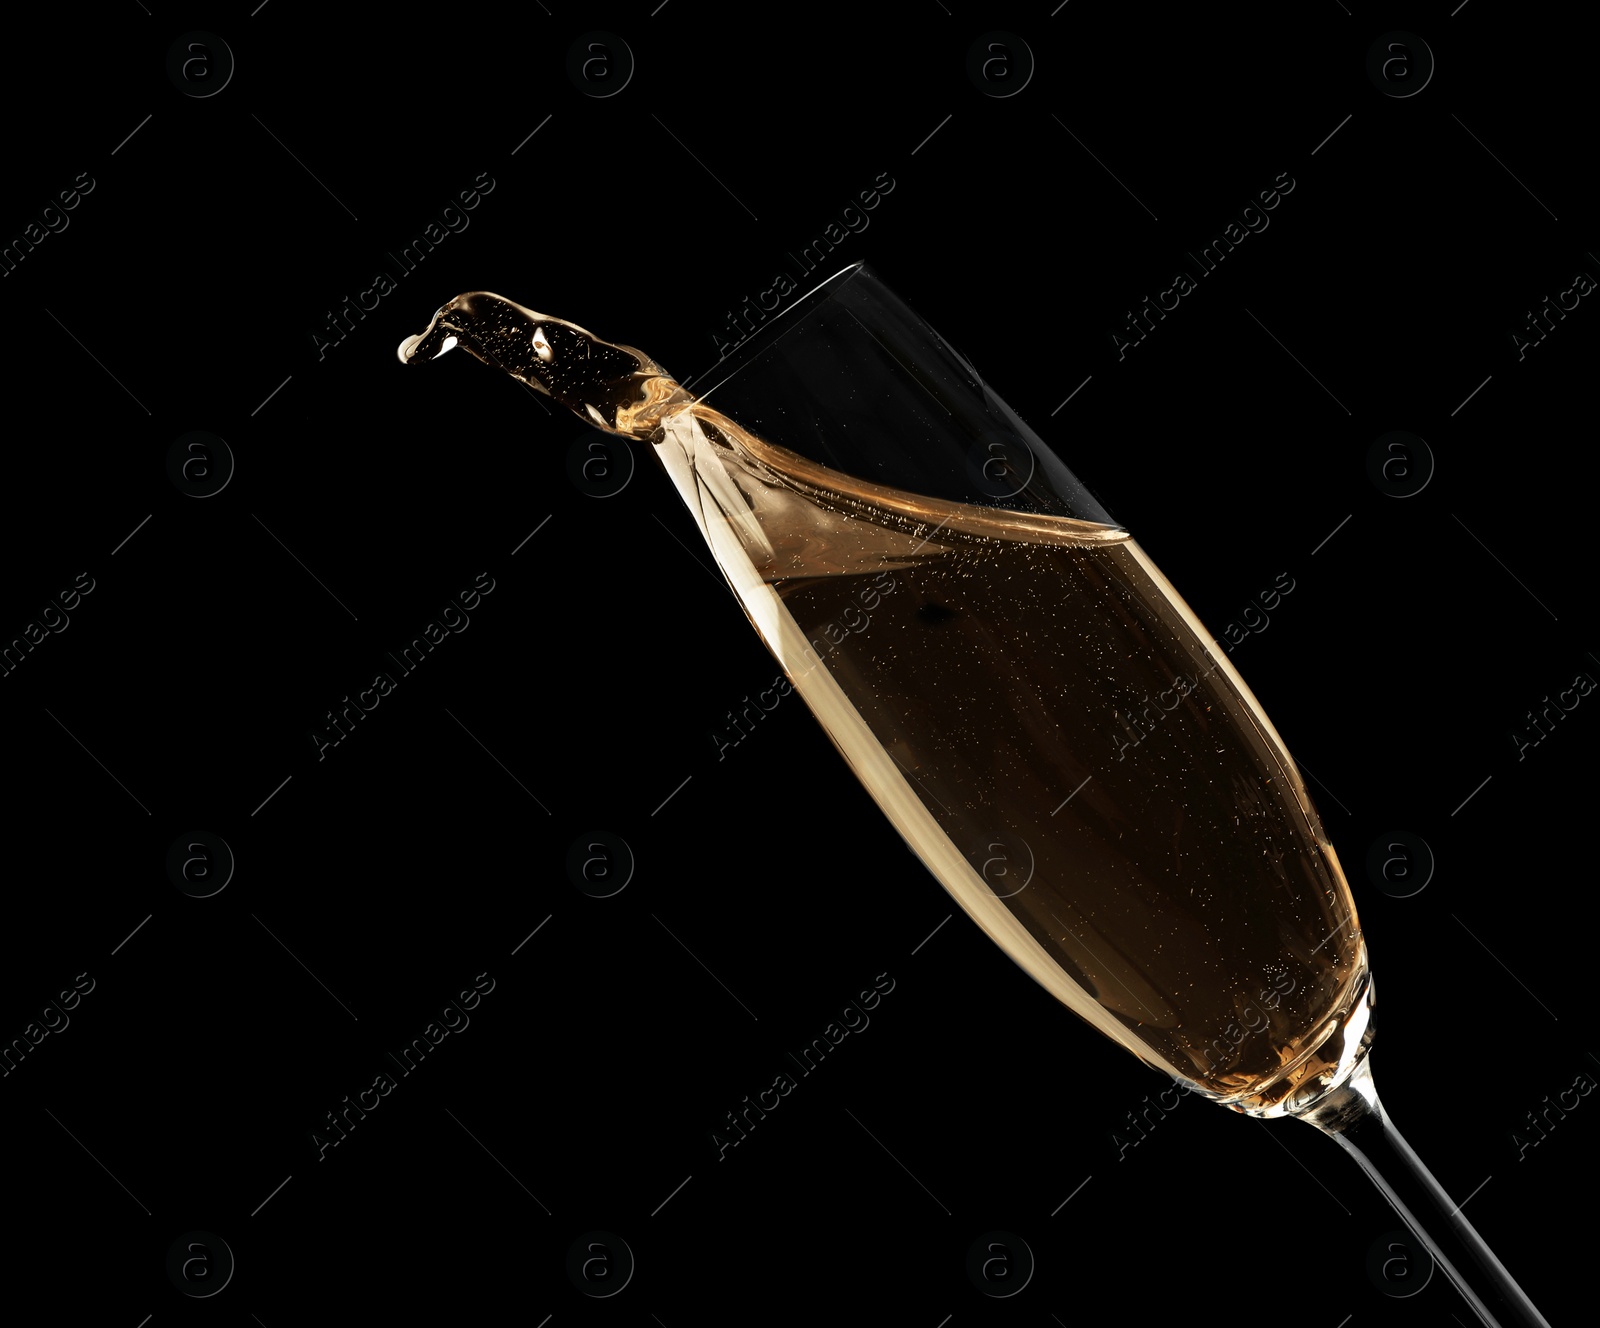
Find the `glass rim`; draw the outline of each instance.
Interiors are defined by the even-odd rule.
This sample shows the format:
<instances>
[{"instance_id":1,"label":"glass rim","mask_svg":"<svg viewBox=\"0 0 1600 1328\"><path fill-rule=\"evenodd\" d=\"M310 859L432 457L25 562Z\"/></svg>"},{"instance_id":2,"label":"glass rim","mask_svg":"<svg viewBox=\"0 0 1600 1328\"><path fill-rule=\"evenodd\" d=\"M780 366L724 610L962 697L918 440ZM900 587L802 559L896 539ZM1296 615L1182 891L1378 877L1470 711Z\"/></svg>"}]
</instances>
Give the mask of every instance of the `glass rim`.
<instances>
[{"instance_id":1,"label":"glass rim","mask_svg":"<svg viewBox=\"0 0 1600 1328\"><path fill-rule=\"evenodd\" d=\"M696 379L683 385L699 400L704 401L750 366L759 355L794 330L802 319L796 316L810 311L857 278L862 277L882 286L864 260L856 260L820 282L739 342ZM714 374L718 374L711 386L702 390L693 384Z\"/></svg>"}]
</instances>

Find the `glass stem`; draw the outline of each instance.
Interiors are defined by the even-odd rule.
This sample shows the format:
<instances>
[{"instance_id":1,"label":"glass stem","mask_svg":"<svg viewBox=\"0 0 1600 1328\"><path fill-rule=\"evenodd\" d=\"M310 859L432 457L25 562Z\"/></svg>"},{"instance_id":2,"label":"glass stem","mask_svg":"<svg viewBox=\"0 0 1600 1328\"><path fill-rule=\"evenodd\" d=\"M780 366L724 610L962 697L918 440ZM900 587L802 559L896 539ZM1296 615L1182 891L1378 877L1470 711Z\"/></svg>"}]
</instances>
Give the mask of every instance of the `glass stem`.
<instances>
[{"instance_id":1,"label":"glass stem","mask_svg":"<svg viewBox=\"0 0 1600 1328\"><path fill-rule=\"evenodd\" d=\"M1363 1057L1343 1084L1324 1095L1298 1116L1333 1138L1360 1165L1487 1328L1551 1328L1548 1323L1391 1122L1378 1097L1372 1078L1370 1058Z\"/></svg>"}]
</instances>

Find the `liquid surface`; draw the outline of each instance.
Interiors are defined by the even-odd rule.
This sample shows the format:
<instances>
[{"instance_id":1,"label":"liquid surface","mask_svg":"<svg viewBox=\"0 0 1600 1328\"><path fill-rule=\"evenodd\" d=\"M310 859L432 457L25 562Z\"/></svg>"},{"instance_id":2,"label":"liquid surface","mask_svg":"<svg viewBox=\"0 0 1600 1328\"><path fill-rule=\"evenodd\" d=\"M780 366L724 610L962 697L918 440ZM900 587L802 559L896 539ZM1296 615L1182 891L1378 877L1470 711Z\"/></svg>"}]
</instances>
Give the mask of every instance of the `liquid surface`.
<instances>
[{"instance_id":1,"label":"liquid surface","mask_svg":"<svg viewBox=\"0 0 1600 1328\"><path fill-rule=\"evenodd\" d=\"M458 298L400 350L402 360L436 357L446 336L601 427L650 441L754 624L852 768L922 861L987 933L1062 1002L1146 1061L1239 1109L1265 1114L1327 1073L1342 1053L1346 1018L1367 993L1366 955L1348 886L1293 763L1253 697L1167 581L1124 531L1092 523L933 500L855 480L764 442L686 392L642 353L601 343L583 330L481 293Z\"/></svg>"}]
</instances>

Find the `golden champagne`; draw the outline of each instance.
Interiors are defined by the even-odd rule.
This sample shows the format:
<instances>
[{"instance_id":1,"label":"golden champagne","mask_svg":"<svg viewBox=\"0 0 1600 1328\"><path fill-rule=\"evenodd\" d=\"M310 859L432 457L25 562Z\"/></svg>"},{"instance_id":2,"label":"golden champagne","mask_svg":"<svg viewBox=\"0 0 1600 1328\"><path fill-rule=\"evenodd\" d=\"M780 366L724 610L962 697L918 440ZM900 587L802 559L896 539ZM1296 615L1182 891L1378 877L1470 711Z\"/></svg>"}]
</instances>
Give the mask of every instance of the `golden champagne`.
<instances>
[{"instance_id":1,"label":"golden champagne","mask_svg":"<svg viewBox=\"0 0 1600 1328\"><path fill-rule=\"evenodd\" d=\"M483 291L456 297L398 349L402 363L432 360L458 344L601 429L648 444L677 489L752 623L879 808L963 910L1049 993L1146 1062L1242 1113L1304 1118L1354 1156L1488 1328L1550 1327L1386 1116L1371 1075L1372 979L1350 889L1293 761L1253 696L1179 595L1124 530L1082 516L1103 515L1059 462L1033 453L1027 430L957 354L857 267L840 273L801 301L817 319L793 319L738 412L767 423L749 429L711 404L719 388L694 396L645 354ZM987 459L998 440L1003 473L1021 438L1027 473L1015 488L972 487L995 498L1025 494L1011 508L931 496L912 488L951 489L951 442ZM816 453L930 481L896 488L811 459L759 435L763 429L810 440Z\"/></svg>"}]
</instances>

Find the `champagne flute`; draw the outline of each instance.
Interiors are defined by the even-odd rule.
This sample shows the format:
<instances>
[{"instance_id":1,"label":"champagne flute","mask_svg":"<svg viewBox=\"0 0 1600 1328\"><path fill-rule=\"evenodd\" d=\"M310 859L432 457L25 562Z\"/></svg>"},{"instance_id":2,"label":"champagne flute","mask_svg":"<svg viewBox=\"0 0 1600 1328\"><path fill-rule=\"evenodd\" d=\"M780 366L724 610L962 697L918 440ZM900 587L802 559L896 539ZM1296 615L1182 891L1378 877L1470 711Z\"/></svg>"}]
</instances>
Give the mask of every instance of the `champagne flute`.
<instances>
[{"instance_id":1,"label":"champagne flute","mask_svg":"<svg viewBox=\"0 0 1600 1328\"><path fill-rule=\"evenodd\" d=\"M1390 1122L1371 1078L1373 984L1351 890L1294 762L1242 678L1152 560L957 352L859 263L825 281L712 368L693 393L642 352L482 291L456 297L398 349L402 363L428 362L458 345L603 430L647 444L680 494L751 622L884 814L965 912L1023 969L1081 1018L1190 1090L1246 1115L1304 1119L1350 1151L1487 1326L1549 1326ZM1022 884L992 866L1001 857L1030 864Z\"/></svg>"}]
</instances>

